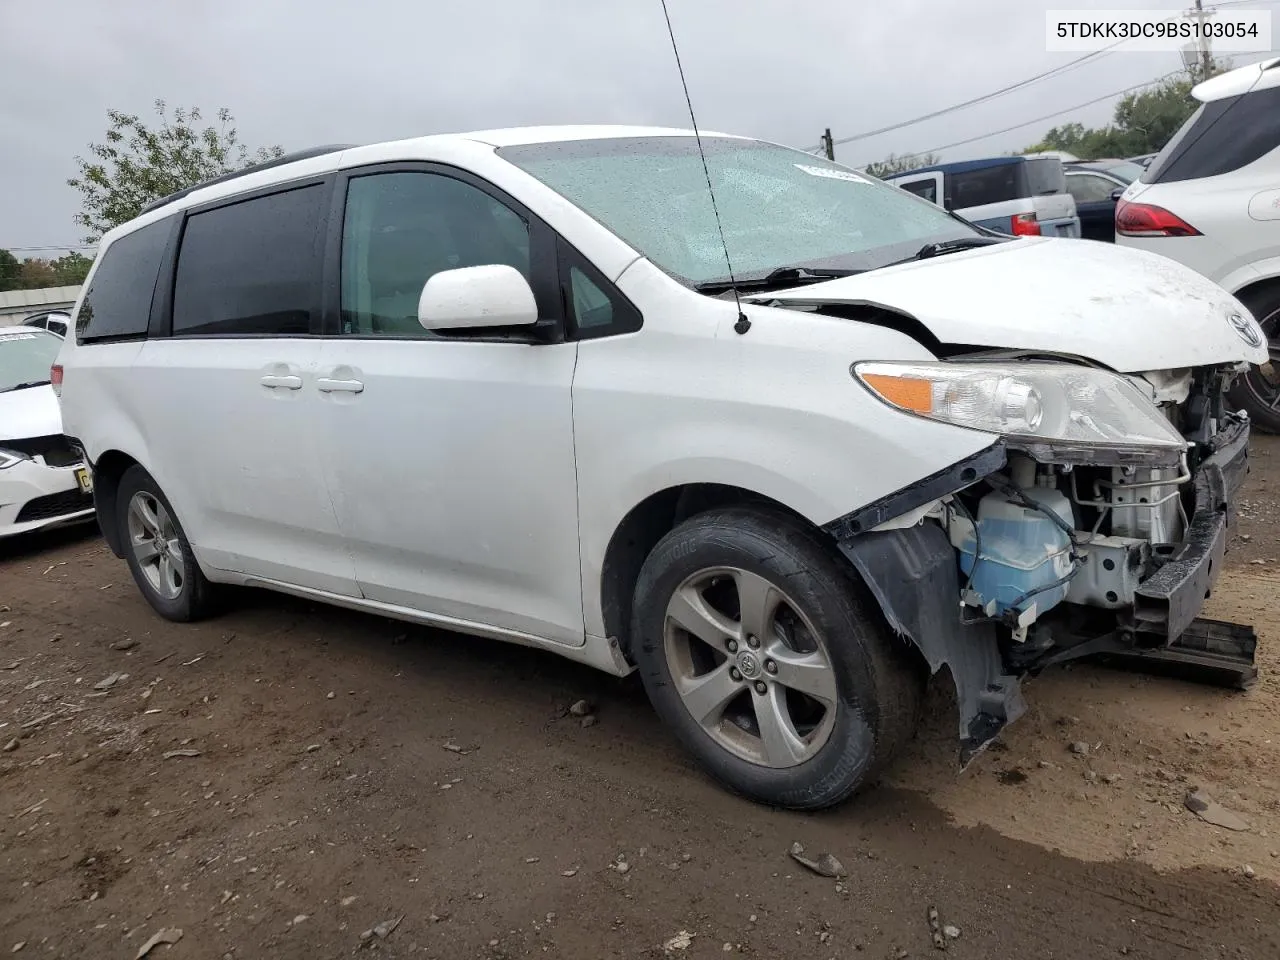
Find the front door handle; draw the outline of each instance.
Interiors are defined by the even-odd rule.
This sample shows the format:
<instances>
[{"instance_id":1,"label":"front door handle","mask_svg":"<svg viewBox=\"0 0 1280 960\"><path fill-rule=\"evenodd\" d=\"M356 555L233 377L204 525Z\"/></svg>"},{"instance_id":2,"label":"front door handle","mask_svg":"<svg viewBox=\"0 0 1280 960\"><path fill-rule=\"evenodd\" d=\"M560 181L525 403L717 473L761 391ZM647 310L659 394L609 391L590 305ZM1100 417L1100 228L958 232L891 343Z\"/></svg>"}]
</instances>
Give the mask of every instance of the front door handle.
<instances>
[{"instance_id":1,"label":"front door handle","mask_svg":"<svg viewBox=\"0 0 1280 960\"><path fill-rule=\"evenodd\" d=\"M270 388L280 388L292 390L299 390L302 386L302 380L300 377L291 375L265 375L260 378L260 383L264 386Z\"/></svg>"},{"instance_id":2,"label":"front door handle","mask_svg":"<svg viewBox=\"0 0 1280 960\"><path fill-rule=\"evenodd\" d=\"M353 393L358 394L364 390L364 382L357 380L321 378L316 381L317 388L322 392L330 393L339 392Z\"/></svg>"}]
</instances>

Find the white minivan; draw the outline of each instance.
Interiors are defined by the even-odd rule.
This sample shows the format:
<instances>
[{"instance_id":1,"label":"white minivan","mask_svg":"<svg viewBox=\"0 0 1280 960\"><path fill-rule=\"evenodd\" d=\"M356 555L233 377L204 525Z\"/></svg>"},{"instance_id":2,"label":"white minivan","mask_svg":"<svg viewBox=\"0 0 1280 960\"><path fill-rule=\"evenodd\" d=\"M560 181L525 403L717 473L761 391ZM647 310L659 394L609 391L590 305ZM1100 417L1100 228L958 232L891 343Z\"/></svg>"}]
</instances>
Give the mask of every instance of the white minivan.
<instances>
[{"instance_id":1,"label":"white minivan","mask_svg":"<svg viewBox=\"0 0 1280 960\"><path fill-rule=\"evenodd\" d=\"M1195 616L1220 567L1231 509L1247 465L1249 423L1223 399L1235 374L1266 355L1257 326L1232 296L1156 255L1046 238L994 238L932 204L823 159L753 139L649 128L565 127L436 136L287 157L168 197L104 238L55 371L67 429L91 461L102 533L160 615L179 622L210 614L227 584L261 587L388 616L543 648L622 676L638 668L654 705L685 747L721 782L753 799L794 809L833 805L872 779L913 729L926 676L947 665L956 683L963 754L969 757L1023 710L1018 677L1087 652L1167 653L1202 628Z\"/></svg>"}]
</instances>

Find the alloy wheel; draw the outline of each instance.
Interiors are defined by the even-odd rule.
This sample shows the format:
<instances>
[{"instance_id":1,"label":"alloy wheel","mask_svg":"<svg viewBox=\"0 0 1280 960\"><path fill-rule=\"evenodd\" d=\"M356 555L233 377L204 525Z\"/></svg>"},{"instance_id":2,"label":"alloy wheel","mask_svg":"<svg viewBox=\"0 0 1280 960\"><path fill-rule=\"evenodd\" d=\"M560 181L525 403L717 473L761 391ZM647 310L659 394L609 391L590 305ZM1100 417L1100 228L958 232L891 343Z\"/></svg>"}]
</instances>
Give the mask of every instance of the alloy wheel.
<instances>
[{"instance_id":1,"label":"alloy wheel","mask_svg":"<svg viewBox=\"0 0 1280 960\"><path fill-rule=\"evenodd\" d=\"M153 590L165 600L176 600L184 588L184 568L182 547L172 518L157 497L147 491L137 491L130 500L127 515L127 522L130 544L140 570Z\"/></svg>"},{"instance_id":2,"label":"alloy wheel","mask_svg":"<svg viewBox=\"0 0 1280 960\"><path fill-rule=\"evenodd\" d=\"M838 695L836 677L824 640L797 604L786 592L764 577L734 566L702 570L685 580L669 599L664 624L664 653L675 690L692 717L717 744L746 761L773 768L793 767L810 759L824 746L834 726Z\"/></svg>"}]
</instances>

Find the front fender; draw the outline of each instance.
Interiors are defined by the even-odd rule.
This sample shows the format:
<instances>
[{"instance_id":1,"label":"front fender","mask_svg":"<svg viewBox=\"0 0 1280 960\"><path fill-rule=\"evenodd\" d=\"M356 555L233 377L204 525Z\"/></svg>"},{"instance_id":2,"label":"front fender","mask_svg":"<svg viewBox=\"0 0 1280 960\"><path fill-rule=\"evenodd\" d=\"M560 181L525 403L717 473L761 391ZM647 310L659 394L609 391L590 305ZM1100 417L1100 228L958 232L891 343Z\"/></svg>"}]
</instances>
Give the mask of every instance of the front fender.
<instances>
[{"instance_id":1,"label":"front fender","mask_svg":"<svg viewBox=\"0 0 1280 960\"><path fill-rule=\"evenodd\" d=\"M932 674L947 665L956 689L962 764L967 764L1008 724L1026 712L1018 677L1005 673L994 627L990 622L965 623L961 615L959 578L955 553L943 528L929 520L910 528L838 538L839 548L852 563L876 599L891 628L911 641L924 657Z\"/></svg>"}]
</instances>

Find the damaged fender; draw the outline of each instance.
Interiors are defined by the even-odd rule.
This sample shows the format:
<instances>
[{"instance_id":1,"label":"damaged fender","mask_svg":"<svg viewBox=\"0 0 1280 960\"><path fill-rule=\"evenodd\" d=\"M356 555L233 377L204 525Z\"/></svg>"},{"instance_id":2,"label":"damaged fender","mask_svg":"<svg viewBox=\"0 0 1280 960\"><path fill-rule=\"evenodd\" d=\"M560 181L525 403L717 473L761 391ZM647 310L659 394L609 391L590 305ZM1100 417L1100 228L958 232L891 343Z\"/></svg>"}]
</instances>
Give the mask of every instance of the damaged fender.
<instances>
[{"instance_id":1,"label":"damaged fender","mask_svg":"<svg viewBox=\"0 0 1280 960\"><path fill-rule=\"evenodd\" d=\"M925 658L932 674L947 665L955 684L959 714L960 760L963 768L1008 724L1026 712L1018 677L1005 672L994 625L989 622L967 623L962 619L958 565L952 545L942 528L928 521L903 529L858 533L883 520L883 505L869 516L849 515L825 526L866 583L894 631L910 640ZM983 452L894 495L897 513L920 505L910 501L922 496L932 499L952 493L997 468L1005 461L1002 446Z\"/></svg>"}]
</instances>

